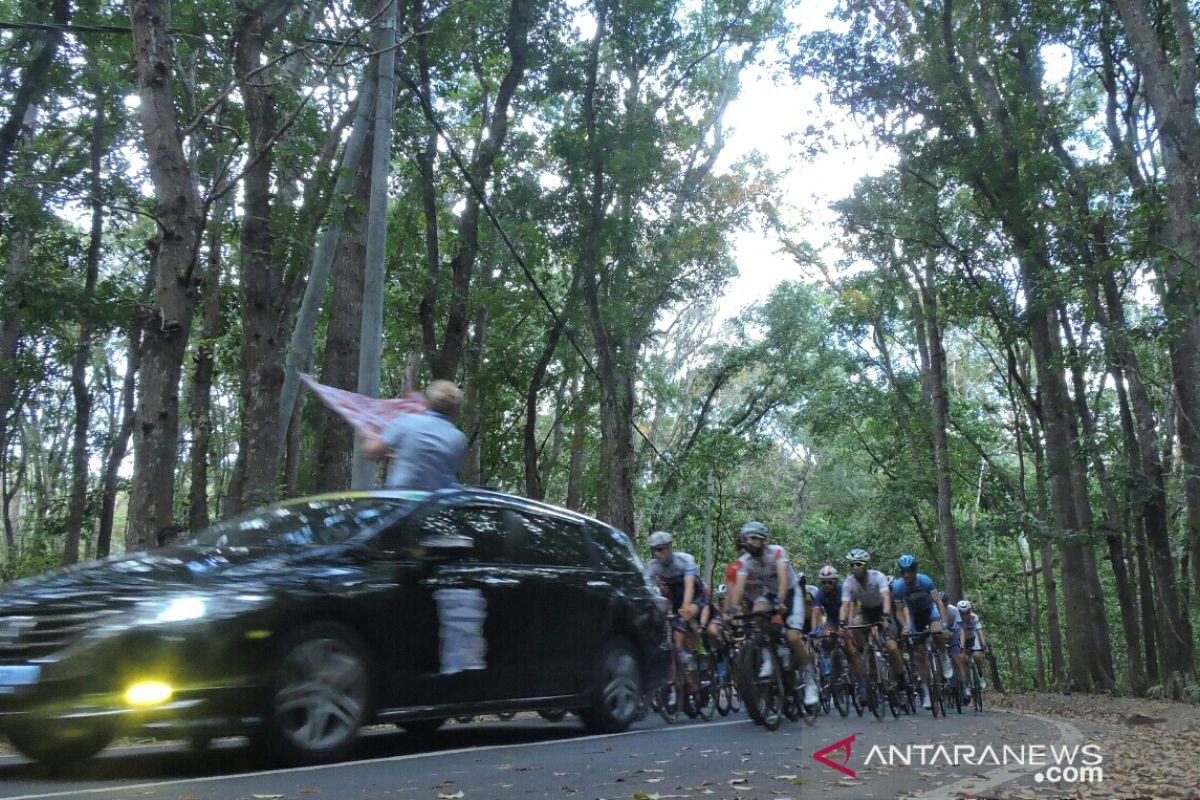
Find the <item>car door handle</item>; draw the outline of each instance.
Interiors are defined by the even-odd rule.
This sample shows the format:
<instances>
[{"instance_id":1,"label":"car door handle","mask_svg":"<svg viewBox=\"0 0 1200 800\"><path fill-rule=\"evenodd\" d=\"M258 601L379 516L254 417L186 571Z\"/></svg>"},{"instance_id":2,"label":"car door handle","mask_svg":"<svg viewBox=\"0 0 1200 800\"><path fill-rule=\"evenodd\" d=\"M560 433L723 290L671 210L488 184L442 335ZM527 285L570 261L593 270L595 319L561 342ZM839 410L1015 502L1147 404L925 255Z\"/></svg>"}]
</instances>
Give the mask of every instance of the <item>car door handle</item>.
<instances>
[{"instance_id":1,"label":"car door handle","mask_svg":"<svg viewBox=\"0 0 1200 800\"><path fill-rule=\"evenodd\" d=\"M587 586L590 588L611 588L611 583L607 581L599 580L592 580L587 582Z\"/></svg>"},{"instance_id":2,"label":"car door handle","mask_svg":"<svg viewBox=\"0 0 1200 800\"><path fill-rule=\"evenodd\" d=\"M511 578L505 578L490 577L481 579L482 584L490 586L515 586L520 584L519 580Z\"/></svg>"}]
</instances>

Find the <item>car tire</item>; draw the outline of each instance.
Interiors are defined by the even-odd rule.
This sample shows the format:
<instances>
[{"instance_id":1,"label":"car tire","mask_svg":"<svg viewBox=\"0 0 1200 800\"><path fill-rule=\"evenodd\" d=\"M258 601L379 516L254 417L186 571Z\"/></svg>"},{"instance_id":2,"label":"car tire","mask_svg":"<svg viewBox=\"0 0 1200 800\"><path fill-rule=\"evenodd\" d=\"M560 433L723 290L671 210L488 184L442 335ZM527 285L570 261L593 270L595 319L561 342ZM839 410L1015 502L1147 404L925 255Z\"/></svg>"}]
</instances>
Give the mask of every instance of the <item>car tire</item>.
<instances>
[{"instance_id":1,"label":"car tire","mask_svg":"<svg viewBox=\"0 0 1200 800\"><path fill-rule=\"evenodd\" d=\"M105 748L112 741L113 733L107 726L70 724L56 722L29 723L11 728L8 732L9 741L21 754L56 771L75 765L92 757Z\"/></svg>"},{"instance_id":2,"label":"car tire","mask_svg":"<svg viewBox=\"0 0 1200 800\"><path fill-rule=\"evenodd\" d=\"M373 672L367 649L358 635L343 625L328 622L311 625L294 632L284 640L265 714L262 743L273 758L292 765L324 763L341 758L353 747L370 712Z\"/></svg>"},{"instance_id":3,"label":"car tire","mask_svg":"<svg viewBox=\"0 0 1200 800\"><path fill-rule=\"evenodd\" d=\"M640 665L632 648L624 638L613 638L605 645L592 692L592 705L580 713L586 729L594 733L610 733L624 731L636 720L642 695L642 685Z\"/></svg>"},{"instance_id":4,"label":"car tire","mask_svg":"<svg viewBox=\"0 0 1200 800\"><path fill-rule=\"evenodd\" d=\"M543 709L536 711L538 715L547 721L554 723L562 721L567 712L565 709Z\"/></svg>"}]
</instances>

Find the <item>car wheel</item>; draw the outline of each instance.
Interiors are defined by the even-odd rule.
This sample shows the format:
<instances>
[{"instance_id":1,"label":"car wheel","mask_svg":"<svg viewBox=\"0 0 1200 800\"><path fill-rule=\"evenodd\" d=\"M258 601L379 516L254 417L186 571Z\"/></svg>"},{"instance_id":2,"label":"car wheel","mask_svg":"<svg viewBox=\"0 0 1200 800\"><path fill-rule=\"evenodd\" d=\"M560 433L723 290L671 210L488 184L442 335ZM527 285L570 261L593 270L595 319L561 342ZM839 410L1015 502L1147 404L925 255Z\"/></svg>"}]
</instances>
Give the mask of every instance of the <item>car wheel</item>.
<instances>
[{"instance_id":1,"label":"car wheel","mask_svg":"<svg viewBox=\"0 0 1200 800\"><path fill-rule=\"evenodd\" d=\"M632 648L624 638L614 638L606 645L595 682L591 707L580 713L586 728L594 733L607 733L624 731L636 718L642 693L640 666Z\"/></svg>"},{"instance_id":2,"label":"car wheel","mask_svg":"<svg viewBox=\"0 0 1200 800\"><path fill-rule=\"evenodd\" d=\"M300 630L286 639L281 651L266 715L264 743L272 755L290 764L322 763L343 757L355 743L369 712L371 669L366 649L358 636L343 626L333 623L321 623Z\"/></svg>"},{"instance_id":3,"label":"car wheel","mask_svg":"<svg viewBox=\"0 0 1200 800\"><path fill-rule=\"evenodd\" d=\"M107 726L75 724L51 723L29 723L8 730L9 741L20 753L55 770L71 766L90 758L105 748L113 738L113 733Z\"/></svg>"},{"instance_id":4,"label":"car wheel","mask_svg":"<svg viewBox=\"0 0 1200 800\"><path fill-rule=\"evenodd\" d=\"M567 712L565 709L543 709L537 711L538 715L550 722L560 722L565 716Z\"/></svg>"}]
</instances>

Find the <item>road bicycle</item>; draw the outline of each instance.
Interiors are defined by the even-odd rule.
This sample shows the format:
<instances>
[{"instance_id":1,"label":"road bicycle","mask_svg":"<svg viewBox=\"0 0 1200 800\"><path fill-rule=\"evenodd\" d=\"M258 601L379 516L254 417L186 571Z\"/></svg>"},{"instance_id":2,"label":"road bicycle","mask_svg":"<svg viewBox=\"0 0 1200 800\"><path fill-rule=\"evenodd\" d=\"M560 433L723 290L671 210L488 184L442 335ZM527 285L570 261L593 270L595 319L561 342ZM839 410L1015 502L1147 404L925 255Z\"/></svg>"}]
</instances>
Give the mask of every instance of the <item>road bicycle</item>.
<instances>
[{"instance_id":1,"label":"road bicycle","mask_svg":"<svg viewBox=\"0 0 1200 800\"><path fill-rule=\"evenodd\" d=\"M852 706L860 717L863 710L856 691L857 683L850 667L850 660L840 636L837 632L830 631L823 634L823 646L818 647L826 668L819 671L822 682L821 694L823 707L829 714L829 704L836 708L841 717L847 717Z\"/></svg>"},{"instance_id":2,"label":"road bicycle","mask_svg":"<svg viewBox=\"0 0 1200 800\"><path fill-rule=\"evenodd\" d=\"M847 626L847 630L867 630L867 643L861 654L867 674L867 684L866 705L877 719L882 719L888 710L892 713L893 718L898 718L901 704L897 689L897 685L887 658L886 651L878 631L878 625L872 623Z\"/></svg>"},{"instance_id":3,"label":"road bicycle","mask_svg":"<svg viewBox=\"0 0 1200 800\"><path fill-rule=\"evenodd\" d=\"M977 712L983 712L983 701L984 689L981 675L973 657L974 653L970 651L967 655L968 675L968 684L971 689L971 700L973 708Z\"/></svg>"},{"instance_id":4,"label":"road bicycle","mask_svg":"<svg viewBox=\"0 0 1200 800\"><path fill-rule=\"evenodd\" d=\"M782 625L772 621L773 613L769 611L759 611L746 614L734 620L734 625L742 630L744 641L738 651L735 673L738 690L744 700L749 714L756 723L770 730L777 730L783 722L786 699L782 664L779 657L779 645L786 645L781 632Z\"/></svg>"}]
</instances>

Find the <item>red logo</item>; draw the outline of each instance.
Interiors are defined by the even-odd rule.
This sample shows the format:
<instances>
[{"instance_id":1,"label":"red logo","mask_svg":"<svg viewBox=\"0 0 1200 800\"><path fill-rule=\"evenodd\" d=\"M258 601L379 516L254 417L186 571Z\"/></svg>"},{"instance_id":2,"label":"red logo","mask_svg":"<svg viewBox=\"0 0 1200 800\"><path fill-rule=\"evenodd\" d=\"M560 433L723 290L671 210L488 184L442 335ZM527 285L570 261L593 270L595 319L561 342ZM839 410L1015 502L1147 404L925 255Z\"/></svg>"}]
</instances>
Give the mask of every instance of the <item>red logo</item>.
<instances>
[{"instance_id":1,"label":"red logo","mask_svg":"<svg viewBox=\"0 0 1200 800\"><path fill-rule=\"evenodd\" d=\"M856 735L852 735L813 753L813 758L825 765L833 768L853 778L856 777L856 772L846 766L849 762L851 754L851 744L856 740ZM844 759L839 763L826 757L830 753L835 751L844 752Z\"/></svg>"}]
</instances>

